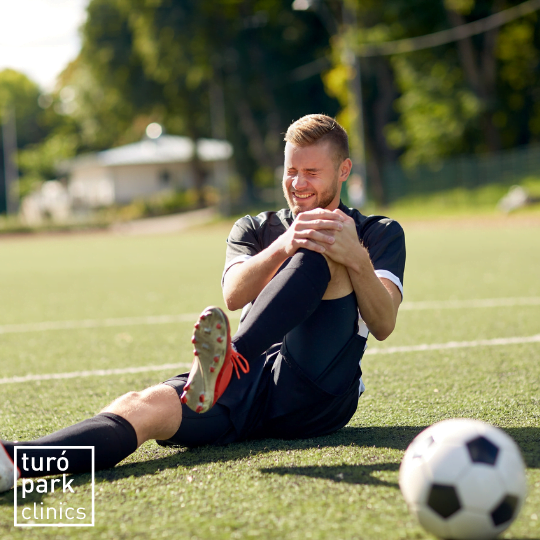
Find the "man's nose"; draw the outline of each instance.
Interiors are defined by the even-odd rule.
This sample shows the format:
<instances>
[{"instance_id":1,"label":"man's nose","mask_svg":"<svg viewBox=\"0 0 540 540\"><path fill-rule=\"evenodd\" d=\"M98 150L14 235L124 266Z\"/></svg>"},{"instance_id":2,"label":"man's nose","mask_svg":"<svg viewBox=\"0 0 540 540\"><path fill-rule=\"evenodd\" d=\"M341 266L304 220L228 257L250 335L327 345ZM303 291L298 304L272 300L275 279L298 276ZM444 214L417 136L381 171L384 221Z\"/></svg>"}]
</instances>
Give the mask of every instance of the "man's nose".
<instances>
[{"instance_id":1,"label":"man's nose","mask_svg":"<svg viewBox=\"0 0 540 540\"><path fill-rule=\"evenodd\" d=\"M306 186L307 182L305 176L300 173L298 173L294 179L292 183L292 187L295 189L301 189L301 188Z\"/></svg>"}]
</instances>

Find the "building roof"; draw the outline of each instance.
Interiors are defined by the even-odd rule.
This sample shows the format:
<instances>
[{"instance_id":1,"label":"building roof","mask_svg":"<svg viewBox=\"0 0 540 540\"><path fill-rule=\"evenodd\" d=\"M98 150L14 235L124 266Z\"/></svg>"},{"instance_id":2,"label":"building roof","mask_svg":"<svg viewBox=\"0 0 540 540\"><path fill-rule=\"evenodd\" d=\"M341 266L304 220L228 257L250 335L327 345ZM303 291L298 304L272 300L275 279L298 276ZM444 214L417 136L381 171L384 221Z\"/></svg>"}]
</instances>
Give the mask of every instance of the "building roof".
<instances>
[{"instance_id":1,"label":"building roof","mask_svg":"<svg viewBox=\"0 0 540 540\"><path fill-rule=\"evenodd\" d=\"M168 135L162 135L155 139L146 138L138 142L115 148L91 154L81 155L64 164L68 170L93 166L110 166L175 163L189 162L193 157L195 147L200 160L206 162L225 160L231 157L233 153L232 145L226 141L213 139L198 139L196 146L191 139L187 137Z\"/></svg>"}]
</instances>

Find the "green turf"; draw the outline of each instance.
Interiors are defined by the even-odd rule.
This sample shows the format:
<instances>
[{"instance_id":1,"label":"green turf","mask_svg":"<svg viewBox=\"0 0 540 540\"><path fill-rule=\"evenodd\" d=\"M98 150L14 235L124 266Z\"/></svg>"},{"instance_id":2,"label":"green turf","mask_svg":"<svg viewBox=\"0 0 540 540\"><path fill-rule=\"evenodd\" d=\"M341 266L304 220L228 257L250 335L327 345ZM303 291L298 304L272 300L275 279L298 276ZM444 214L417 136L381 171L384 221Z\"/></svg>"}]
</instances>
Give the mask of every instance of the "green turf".
<instances>
[{"instance_id":1,"label":"green turf","mask_svg":"<svg viewBox=\"0 0 540 540\"><path fill-rule=\"evenodd\" d=\"M96 474L96 526L91 529L14 529L12 492L0 496L0 538L184 538L189 539L270 538L359 539L430 538L408 512L397 485L399 463L408 444L418 432L435 421L460 416L482 419L502 427L519 442L528 467L529 497L519 517L504 538L540 539L540 344L527 344L366 356L363 364L367 388L357 412L347 427L331 436L301 441L262 441L231 445L225 448L165 449L149 442L117 468ZM219 286L227 227L218 225L167 237L122 238L105 235L0 240L0 325L54 321L194 313L208 304L223 305ZM537 228L515 225L509 228L446 226L406 228L408 248L405 301L540 296L540 235ZM190 362L191 322L183 323L0 334L0 377ZM37 437L90 416L122 392L151 385L172 375L167 371L0 385L0 437L22 440ZM540 306L402 311L395 333L383 344L370 339L370 348L534 335L540 332ZM90 487L88 474L75 478L78 496L87 496ZM59 502L58 495L40 495L35 501Z\"/></svg>"}]
</instances>

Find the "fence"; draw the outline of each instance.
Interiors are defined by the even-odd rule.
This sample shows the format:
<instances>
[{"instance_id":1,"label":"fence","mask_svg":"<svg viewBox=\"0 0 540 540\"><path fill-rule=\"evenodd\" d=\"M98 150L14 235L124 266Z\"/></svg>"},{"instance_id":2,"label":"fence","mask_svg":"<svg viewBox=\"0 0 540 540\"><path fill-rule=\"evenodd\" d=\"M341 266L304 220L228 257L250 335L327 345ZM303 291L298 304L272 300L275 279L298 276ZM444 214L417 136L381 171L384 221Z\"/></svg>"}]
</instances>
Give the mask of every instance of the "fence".
<instances>
[{"instance_id":1,"label":"fence","mask_svg":"<svg viewBox=\"0 0 540 540\"><path fill-rule=\"evenodd\" d=\"M517 183L526 176L535 175L540 175L540 146L526 146L491 154L464 155L441 161L434 165L422 165L413 170L404 169L399 163L389 164L383 167L382 178L387 202L390 203L406 196L439 192L459 187L469 189L490 184L500 184L511 185Z\"/></svg>"}]
</instances>

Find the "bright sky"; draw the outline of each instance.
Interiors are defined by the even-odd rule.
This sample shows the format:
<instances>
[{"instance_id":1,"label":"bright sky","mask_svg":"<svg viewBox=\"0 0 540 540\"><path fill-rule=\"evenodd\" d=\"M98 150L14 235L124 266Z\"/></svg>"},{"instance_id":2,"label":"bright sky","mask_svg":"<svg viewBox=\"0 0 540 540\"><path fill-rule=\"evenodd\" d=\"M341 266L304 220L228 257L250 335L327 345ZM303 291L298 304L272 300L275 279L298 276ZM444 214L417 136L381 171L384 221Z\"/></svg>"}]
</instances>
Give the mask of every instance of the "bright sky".
<instances>
[{"instance_id":1,"label":"bright sky","mask_svg":"<svg viewBox=\"0 0 540 540\"><path fill-rule=\"evenodd\" d=\"M57 76L78 53L80 49L78 29L86 17L85 9L90 0L0 0L0 71L6 68L12 68L22 72L37 83L45 90L52 90Z\"/></svg>"}]
</instances>

